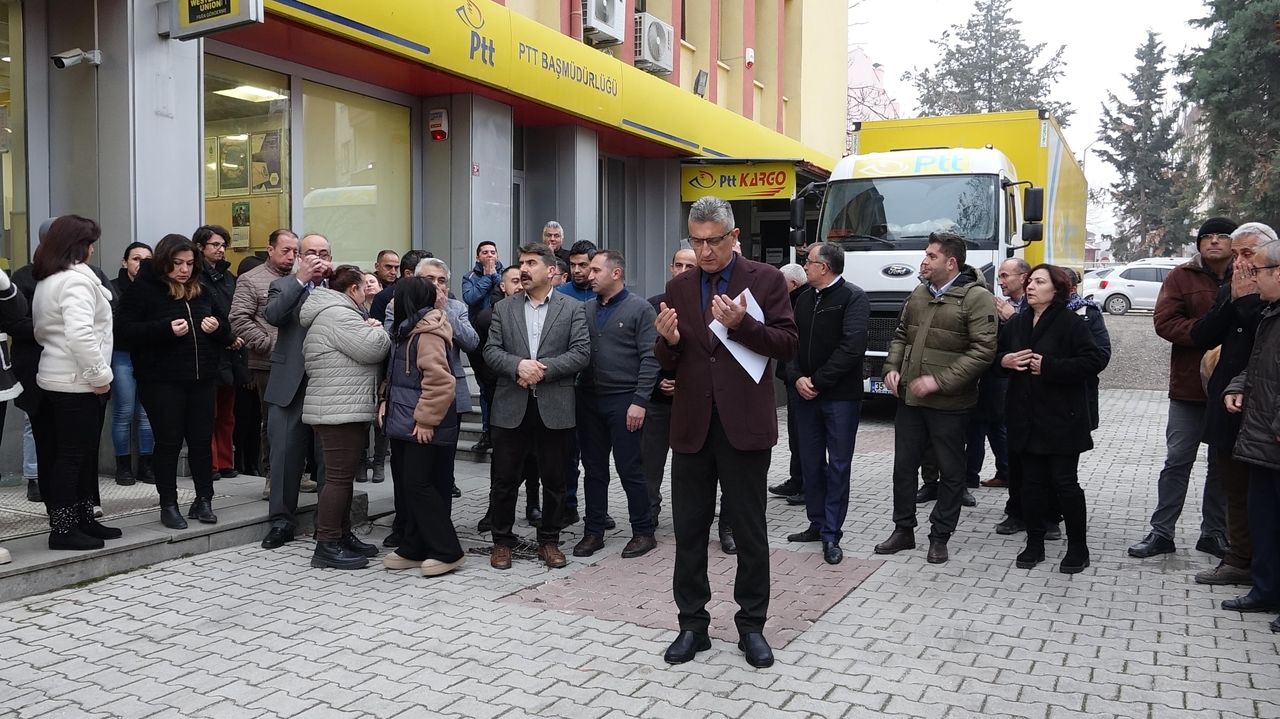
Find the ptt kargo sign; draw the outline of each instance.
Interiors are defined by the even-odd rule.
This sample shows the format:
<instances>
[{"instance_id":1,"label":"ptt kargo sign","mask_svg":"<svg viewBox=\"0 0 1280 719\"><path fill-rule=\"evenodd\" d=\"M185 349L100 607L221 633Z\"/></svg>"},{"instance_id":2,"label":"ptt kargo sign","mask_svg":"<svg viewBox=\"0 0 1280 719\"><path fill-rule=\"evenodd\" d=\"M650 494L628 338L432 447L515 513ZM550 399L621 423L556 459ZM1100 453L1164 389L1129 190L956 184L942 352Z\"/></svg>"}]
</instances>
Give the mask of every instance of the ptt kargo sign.
<instances>
[{"instance_id":1,"label":"ptt kargo sign","mask_svg":"<svg viewBox=\"0 0 1280 719\"><path fill-rule=\"evenodd\" d=\"M795 171L793 162L762 162L760 163L683 165L681 171L681 201L691 202L703 196L709 195L729 200L774 199L790 199L795 193Z\"/></svg>"}]
</instances>

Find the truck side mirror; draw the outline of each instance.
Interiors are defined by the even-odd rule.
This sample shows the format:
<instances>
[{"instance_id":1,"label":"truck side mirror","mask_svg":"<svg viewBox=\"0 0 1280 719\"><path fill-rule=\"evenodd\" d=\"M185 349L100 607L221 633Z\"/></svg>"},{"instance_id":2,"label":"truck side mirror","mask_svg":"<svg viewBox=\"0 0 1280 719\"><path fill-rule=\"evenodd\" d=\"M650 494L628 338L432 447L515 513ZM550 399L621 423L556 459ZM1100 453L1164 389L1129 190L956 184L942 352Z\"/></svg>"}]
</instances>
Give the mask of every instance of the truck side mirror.
<instances>
[{"instance_id":1,"label":"truck side mirror","mask_svg":"<svg viewBox=\"0 0 1280 719\"><path fill-rule=\"evenodd\" d=\"M790 242L791 246L799 248L808 244L805 229L792 229L790 232Z\"/></svg>"},{"instance_id":2,"label":"truck side mirror","mask_svg":"<svg viewBox=\"0 0 1280 719\"><path fill-rule=\"evenodd\" d=\"M790 209L790 225L793 230L805 228L806 223L806 216L805 199L803 195L799 195L791 200Z\"/></svg>"},{"instance_id":3,"label":"truck side mirror","mask_svg":"<svg viewBox=\"0 0 1280 719\"><path fill-rule=\"evenodd\" d=\"M1038 223L1043 221L1044 209L1044 189L1037 187L1026 187L1024 191L1023 205L1024 221L1030 223Z\"/></svg>"},{"instance_id":4,"label":"truck side mirror","mask_svg":"<svg viewBox=\"0 0 1280 719\"><path fill-rule=\"evenodd\" d=\"M1038 223L1023 223L1021 230L1021 239L1024 245L1029 243L1043 240L1043 225Z\"/></svg>"}]
</instances>

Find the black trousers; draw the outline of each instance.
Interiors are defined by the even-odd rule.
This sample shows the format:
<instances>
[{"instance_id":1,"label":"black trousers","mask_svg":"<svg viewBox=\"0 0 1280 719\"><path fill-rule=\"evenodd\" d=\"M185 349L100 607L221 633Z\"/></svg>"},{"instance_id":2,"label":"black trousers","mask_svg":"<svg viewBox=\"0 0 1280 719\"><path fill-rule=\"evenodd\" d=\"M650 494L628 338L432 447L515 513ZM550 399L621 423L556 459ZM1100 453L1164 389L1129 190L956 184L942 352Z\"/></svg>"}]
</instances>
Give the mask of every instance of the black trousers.
<instances>
[{"instance_id":1,"label":"black trousers","mask_svg":"<svg viewBox=\"0 0 1280 719\"><path fill-rule=\"evenodd\" d=\"M1042 538L1048 524L1057 522L1058 513L1062 514L1069 543L1085 543L1087 533L1087 513L1085 495L1078 481L1079 454L1042 454L1017 452L1010 455L1011 463L1015 454L1022 469L1022 513L1029 539Z\"/></svg>"},{"instance_id":2,"label":"black trousers","mask_svg":"<svg viewBox=\"0 0 1280 719\"><path fill-rule=\"evenodd\" d=\"M235 427L233 435L235 466L241 473L257 476L266 476L260 465L262 424L263 419L260 400L255 390L244 386L237 386L235 400Z\"/></svg>"},{"instance_id":3,"label":"black trousers","mask_svg":"<svg viewBox=\"0 0 1280 719\"><path fill-rule=\"evenodd\" d=\"M90 393L68 393L45 390L39 410L30 415L37 451L38 481L42 497L51 516L54 510L70 507L83 502L98 504L97 455L107 396Z\"/></svg>"},{"instance_id":4,"label":"black trousers","mask_svg":"<svg viewBox=\"0 0 1280 719\"><path fill-rule=\"evenodd\" d=\"M435 559L446 563L456 561L464 555L451 516L453 466L456 445L445 446L390 439L390 466L396 490L397 520L402 523L401 543L395 552L400 556L417 561Z\"/></svg>"},{"instance_id":5,"label":"black trousers","mask_svg":"<svg viewBox=\"0 0 1280 719\"><path fill-rule=\"evenodd\" d=\"M712 596L707 575L709 531L716 511L717 483L722 491L721 511L734 531L738 549L734 597L739 606L734 621L740 633L762 632L765 625L770 597L769 549L765 516L766 479L771 457L771 450L741 451L732 447L717 414L713 412L706 442L697 453L672 452L672 506L676 545L673 590L681 630L706 632L711 620L705 606Z\"/></svg>"},{"instance_id":6,"label":"black trousers","mask_svg":"<svg viewBox=\"0 0 1280 719\"><path fill-rule=\"evenodd\" d=\"M959 518L966 471L965 440L969 410L952 411L913 406L899 400L895 421L895 451L893 475L893 520L896 528L913 529L917 526L916 509L917 474L927 449L933 449L940 475L938 497L930 517L932 527L929 538L945 542L955 530Z\"/></svg>"},{"instance_id":7,"label":"black trousers","mask_svg":"<svg viewBox=\"0 0 1280 719\"><path fill-rule=\"evenodd\" d=\"M489 512L492 523L492 536L495 544L514 546L519 542L513 530L519 488L524 479L523 470L527 455L535 455L542 482L543 518L537 534L539 542L558 543L564 517L566 452L575 429L548 429L542 421L535 397L530 395L521 426L513 429L490 426L493 451L491 470L491 488Z\"/></svg>"},{"instance_id":8,"label":"black trousers","mask_svg":"<svg viewBox=\"0 0 1280 719\"><path fill-rule=\"evenodd\" d=\"M212 381L180 383L138 381L139 397L150 419L155 440L153 469L161 505L177 504L177 487L176 482L178 458L184 440L188 449L188 463L198 497L207 499L213 497L211 444L214 422L215 386Z\"/></svg>"}]
</instances>

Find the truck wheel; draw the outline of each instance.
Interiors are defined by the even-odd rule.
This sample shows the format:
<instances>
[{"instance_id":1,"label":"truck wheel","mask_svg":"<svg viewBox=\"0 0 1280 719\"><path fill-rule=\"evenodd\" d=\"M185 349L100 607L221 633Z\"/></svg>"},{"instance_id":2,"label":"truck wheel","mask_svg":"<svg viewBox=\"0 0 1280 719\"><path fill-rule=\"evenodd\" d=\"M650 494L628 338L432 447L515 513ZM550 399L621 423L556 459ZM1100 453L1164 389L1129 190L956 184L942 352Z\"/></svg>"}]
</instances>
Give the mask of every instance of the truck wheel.
<instances>
[{"instance_id":1,"label":"truck wheel","mask_svg":"<svg viewBox=\"0 0 1280 719\"><path fill-rule=\"evenodd\" d=\"M1117 294L1108 297L1104 305L1109 314L1116 315L1125 315L1129 310L1131 305L1129 300L1125 296Z\"/></svg>"}]
</instances>

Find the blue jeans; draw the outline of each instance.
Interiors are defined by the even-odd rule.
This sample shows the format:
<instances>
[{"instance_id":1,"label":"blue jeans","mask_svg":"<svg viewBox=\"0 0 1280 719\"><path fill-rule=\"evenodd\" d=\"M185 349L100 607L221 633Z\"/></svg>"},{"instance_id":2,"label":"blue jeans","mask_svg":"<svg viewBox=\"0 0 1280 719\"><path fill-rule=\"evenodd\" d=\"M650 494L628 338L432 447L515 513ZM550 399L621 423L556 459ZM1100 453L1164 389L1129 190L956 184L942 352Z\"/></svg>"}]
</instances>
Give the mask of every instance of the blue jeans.
<instances>
[{"instance_id":1,"label":"blue jeans","mask_svg":"<svg viewBox=\"0 0 1280 719\"><path fill-rule=\"evenodd\" d=\"M112 434L115 456L122 457L131 455L130 441L132 424L136 416L138 426L138 448L141 455L151 455L154 451L154 438L146 411L138 400L137 386L133 373L133 367L130 355L125 352L115 351L112 356L112 370L114 378L112 384Z\"/></svg>"},{"instance_id":2,"label":"blue jeans","mask_svg":"<svg viewBox=\"0 0 1280 719\"><path fill-rule=\"evenodd\" d=\"M33 480L38 478L38 464L36 447L30 417L24 413L23 442L23 459L22 470L24 479Z\"/></svg>"},{"instance_id":3,"label":"blue jeans","mask_svg":"<svg viewBox=\"0 0 1280 719\"><path fill-rule=\"evenodd\" d=\"M578 396L578 430L581 442L586 507L585 534L603 535L608 507L608 492L610 477L608 461L611 452L627 501L633 536L649 536L654 534L654 524L643 466L641 446L642 433L627 431L626 415L634 397L632 392L601 395L579 391Z\"/></svg>"},{"instance_id":4,"label":"blue jeans","mask_svg":"<svg viewBox=\"0 0 1280 719\"><path fill-rule=\"evenodd\" d=\"M810 528L818 530L823 541L838 543L843 535L842 528L846 518L849 502L851 463L860 416L861 400L825 400L820 397L813 400L793 398L794 412L798 427L798 441L806 507Z\"/></svg>"}]
</instances>

